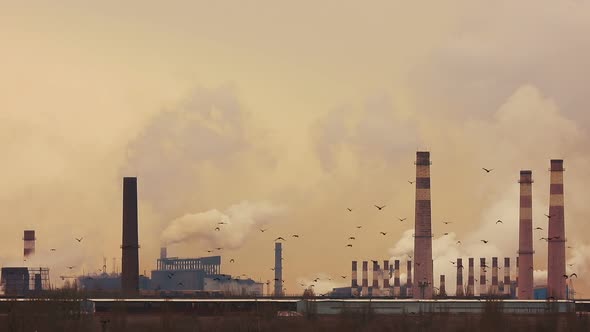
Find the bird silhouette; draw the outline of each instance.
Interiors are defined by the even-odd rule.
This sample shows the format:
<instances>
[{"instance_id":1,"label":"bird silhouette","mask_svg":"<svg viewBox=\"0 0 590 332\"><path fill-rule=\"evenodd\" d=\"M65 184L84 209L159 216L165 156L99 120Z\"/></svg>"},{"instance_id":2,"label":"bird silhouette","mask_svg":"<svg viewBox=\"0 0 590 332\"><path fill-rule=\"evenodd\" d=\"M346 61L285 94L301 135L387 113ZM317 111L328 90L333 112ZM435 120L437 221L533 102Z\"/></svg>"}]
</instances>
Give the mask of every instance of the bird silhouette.
<instances>
[{"instance_id":1,"label":"bird silhouette","mask_svg":"<svg viewBox=\"0 0 590 332\"><path fill-rule=\"evenodd\" d=\"M208 253L212 253L214 251L212 250L207 250Z\"/></svg>"},{"instance_id":2,"label":"bird silhouette","mask_svg":"<svg viewBox=\"0 0 590 332\"><path fill-rule=\"evenodd\" d=\"M421 265L421 263L417 262L414 263L419 266Z\"/></svg>"},{"instance_id":3,"label":"bird silhouette","mask_svg":"<svg viewBox=\"0 0 590 332\"><path fill-rule=\"evenodd\" d=\"M371 260L374 264L378 264L378 261L376 260Z\"/></svg>"},{"instance_id":4,"label":"bird silhouette","mask_svg":"<svg viewBox=\"0 0 590 332\"><path fill-rule=\"evenodd\" d=\"M67 268L71 270L72 269L76 266L68 266Z\"/></svg>"},{"instance_id":5,"label":"bird silhouette","mask_svg":"<svg viewBox=\"0 0 590 332\"><path fill-rule=\"evenodd\" d=\"M217 227L213 230L217 231L220 231L220 227Z\"/></svg>"},{"instance_id":6,"label":"bird silhouette","mask_svg":"<svg viewBox=\"0 0 590 332\"><path fill-rule=\"evenodd\" d=\"M457 263L454 261L450 261L451 264L455 265Z\"/></svg>"},{"instance_id":7,"label":"bird silhouette","mask_svg":"<svg viewBox=\"0 0 590 332\"><path fill-rule=\"evenodd\" d=\"M286 241L283 237L279 237L274 240L277 241L281 240Z\"/></svg>"},{"instance_id":8,"label":"bird silhouette","mask_svg":"<svg viewBox=\"0 0 590 332\"><path fill-rule=\"evenodd\" d=\"M388 232L380 232L380 234L385 236L387 233Z\"/></svg>"},{"instance_id":9,"label":"bird silhouette","mask_svg":"<svg viewBox=\"0 0 590 332\"><path fill-rule=\"evenodd\" d=\"M184 286L185 285L181 282L180 282L176 285L180 286Z\"/></svg>"},{"instance_id":10,"label":"bird silhouette","mask_svg":"<svg viewBox=\"0 0 590 332\"><path fill-rule=\"evenodd\" d=\"M414 181L408 181L408 183L413 184L416 182Z\"/></svg>"},{"instance_id":11,"label":"bird silhouette","mask_svg":"<svg viewBox=\"0 0 590 332\"><path fill-rule=\"evenodd\" d=\"M501 223L503 224L503 221L502 220L498 220L497 219L496 224Z\"/></svg>"},{"instance_id":12,"label":"bird silhouette","mask_svg":"<svg viewBox=\"0 0 590 332\"><path fill-rule=\"evenodd\" d=\"M566 274L565 274L562 276L566 279L567 279L570 277Z\"/></svg>"},{"instance_id":13,"label":"bird silhouette","mask_svg":"<svg viewBox=\"0 0 590 332\"><path fill-rule=\"evenodd\" d=\"M51 248L50 251L56 251L56 249L55 248Z\"/></svg>"},{"instance_id":14,"label":"bird silhouette","mask_svg":"<svg viewBox=\"0 0 590 332\"><path fill-rule=\"evenodd\" d=\"M489 173L494 170L492 169L482 168L486 173Z\"/></svg>"},{"instance_id":15,"label":"bird silhouette","mask_svg":"<svg viewBox=\"0 0 590 332\"><path fill-rule=\"evenodd\" d=\"M543 240L547 241L550 239L548 238L543 237L538 240Z\"/></svg>"},{"instance_id":16,"label":"bird silhouette","mask_svg":"<svg viewBox=\"0 0 590 332\"><path fill-rule=\"evenodd\" d=\"M575 276L577 278L578 277L576 273L573 273L569 276L571 277Z\"/></svg>"},{"instance_id":17,"label":"bird silhouette","mask_svg":"<svg viewBox=\"0 0 590 332\"><path fill-rule=\"evenodd\" d=\"M353 240L357 239L353 236L349 237L349 240Z\"/></svg>"},{"instance_id":18,"label":"bird silhouette","mask_svg":"<svg viewBox=\"0 0 590 332\"><path fill-rule=\"evenodd\" d=\"M387 206L385 205L381 206L375 205L374 206L379 210L381 210Z\"/></svg>"},{"instance_id":19,"label":"bird silhouette","mask_svg":"<svg viewBox=\"0 0 590 332\"><path fill-rule=\"evenodd\" d=\"M573 266L575 265L573 264L568 264L568 266L572 267Z\"/></svg>"},{"instance_id":20,"label":"bird silhouette","mask_svg":"<svg viewBox=\"0 0 590 332\"><path fill-rule=\"evenodd\" d=\"M548 218L551 218L553 216L551 215L546 214L544 215Z\"/></svg>"},{"instance_id":21,"label":"bird silhouette","mask_svg":"<svg viewBox=\"0 0 590 332\"><path fill-rule=\"evenodd\" d=\"M216 248L215 249L219 251L224 249L220 247Z\"/></svg>"},{"instance_id":22,"label":"bird silhouette","mask_svg":"<svg viewBox=\"0 0 590 332\"><path fill-rule=\"evenodd\" d=\"M234 263L236 261L234 259L230 259L230 263Z\"/></svg>"},{"instance_id":23,"label":"bird silhouette","mask_svg":"<svg viewBox=\"0 0 590 332\"><path fill-rule=\"evenodd\" d=\"M447 225L453 222L443 221L444 224Z\"/></svg>"},{"instance_id":24,"label":"bird silhouette","mask_svg":"<svg viewBox=\"0 0 590 332\"><path fill-rule=\"evenodd\" d=\"M258 229L263 233L269 229Z\"/></svg>"},{"instance_id":25,"label":"bird silhouette","mask_svg":"<svg viewBox=\"0 0 590 332\"><path fill-rule=\"evenodd\" d=\"M348 211L351 212L352 212L352 209L351 208L347 208Z\"/></svg>"},{"instance_id":26,"label":"bird silhouette","mask_svg":"<svg viewBox=\"0 0 590 332\"><path fill-rule=\"evenodd\" d=\"M487 240L479 240L485 244L486 244L490 241Z\"/></svg>"},{"instance_id":27,"label":"bird silhouette","mask_svg":"<svg viewBox=\"0 0 590 332\"><path fill-rule=\"evenodd\" d=\"M350 244L347 244L346 247L351 247L354 245Z\"/></svg>"},{"instance_id":28,"label":"bird silhouette","mask_svg":"<svg viewBox=\"0 0 590 332\"><path fill-rule=\"evenodd\" d=\"M362 228L362 226L360 225L355 227L358 229Z\"/></svg>"},{"instance_id":29,"label":"bird silhouette","mask_svg":"<svg viewBox=\"0 0 590 332\"><path fill-rule=\"evenodd\" d=\"M540 227L536 227L535 230L542 230L544 229Z\"/></svg>"},{"instance_id":30,"label":"bird silhouette","mask_svg":"<svg viewBox=\"0 0 590 332\"><path fill-rule=\"evenodd\" d=\"M81 242L83 239L83 237L79 238L74 238L79 242Z\"/></svg>"},{"instance_id":31,"label":"bird silhouette","mask_svg":"<svg viewBox=\"0 0 590 332\"><path fill-rule=\"evenodd\" d=\"M340 277L343 279L346 279L348 277L344 275Z\"/></svg>"},{"instance_id":32,"label":"bird silhouette","mask_svg":"<svg viewBox=\"0 0 590 332\"><path fill-rule=\"evenodd\" d=\"M227 224L228 223L221 221L223 222L219 222L216 224L223 225Z\"/></svg>"},{"instance_id":33,"label":"bird silhouette","mask_svg":"<svg viewBox=\"0 0 590 332\"><path fill-rule=\"evenodd\" d=\"M299 238L299 235L295 234L293 235L292 236L292 237L297 238Z\"/></svg>"},{"instance_id":34,"label":"bird silhouette","mask_svg":"<svg viewBox=\"0 0 590 332\"><path fill-rule=\"evenodd\" d=\"M462 244L461 241L457 241L457 244Z\"/></svg>"},{"instance_id":35,"label":"bird silhouette","mask_svg":"<svg viewBox=\"0 0 590 332\"><path fill-rule=\"evenodd\" d=\"M408 218L398 218L399 221L402 222L406 220Z\"/></svg>"},{"instance_id":36,"label":"bird silhouette","mask_svg":"<svg viewBox=\"0 0 590 332\"><path fill-rule=\"evenodd\" d=\"M446 232L442 235L450 235L448 234L450 233Z\"/></svg>"},{"instance_id":37,"label":"bird silhouette","mask_svg":"<svg viewBox=\"0 0 590 332\"><path fill-rule=\"evenodd\" d=\"M271 268L272 271L275 271L275 268Z\"/></svg>"}]
</instances>

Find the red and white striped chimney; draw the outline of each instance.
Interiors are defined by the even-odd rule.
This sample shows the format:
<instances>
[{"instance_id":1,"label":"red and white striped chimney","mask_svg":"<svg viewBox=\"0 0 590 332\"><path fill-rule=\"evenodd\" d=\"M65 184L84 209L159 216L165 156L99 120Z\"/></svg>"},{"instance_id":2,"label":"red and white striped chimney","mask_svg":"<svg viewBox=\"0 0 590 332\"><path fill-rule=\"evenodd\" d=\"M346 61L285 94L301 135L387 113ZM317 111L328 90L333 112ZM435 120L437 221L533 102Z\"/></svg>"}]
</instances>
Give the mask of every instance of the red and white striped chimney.
<instances>
[{"instance_id":1,"label":"red and white striped chimney","mask_svg":"<svg viewBox=\"0 0 590 332\"><path fill-rule=\"evenodd\" d=\"M391 279L390 273L390 269L389 260L384 260L383 265L383 287L385 292L388 293L390 288L390 277Z\"/></svg>"},{"instance_id":2,"label":"red and white striped chimney","mask_svg":"<svg viewBox=\"0 0 590 332\"><path fill-rule=\"evenodd\" d=\"M520 173L520 217L519 224L519 255L518 260L520 264L518 268L518 291L517 295L519 299L533 299L533 257L534 253L533 246L532 194L532 171L523 169Z\"/></svg>"},{"instance_id":3,"label":"red and white striped chimney","mask_svg":"<svg viewBox=\"0 0 590 332\"><path fill-rule=\"evenodd\" d=\"M406 292L406 296L408 297L412 297L413 295L413 287L412 268L412 262L413 261L409 260L407 262L407 273Z\"/></svg>"},{"instance_id":4,"label":"red and white striped chimney","mask_svg":"<svg viewBox=\"0 0 590 332\"><path fill-rule=\"evenodd\" d=\"M351 295L354 296L358 296L358 282L357 265L357 261L352 261L352 267L351 286Z\"/></svg>"},{"instance_id":5,"label":"red and white striped chimney","mask_svg":"<svg viewBox=\"0 0 590 332\"><path fill-rule=\"evenodd\" d=\"M361 296L364 297L368 297L368 261L363 261L362 264L362 291Z\"/></svg>"},{"instance_id":6,"label":"red and white striped chimney","mask_svg":"<svg viewBox=\"0 0 590 332\"><path fill-rule=\"evenodd\" d=\"M394 296L398 298L401 294L400 272L400 260L395 260L394 263Z\"/></svg>"},{"instance_id":7,"label":"red and white striped chimney","mask_svg":"<svg viewBox=\"0 0 590 332\"><path fill-rule=\"evenodd\" d=\"M563 160L551 159L550 178L550 191L548 239L548 297L553 297L556 299L566 299L566 279L563 277L566 273L565 260L565 240L564 199Z\"/></svg>"},{"instance_id":8,"label":"red and white striped chimney","mask_svg":"<svg viewBox=\"0 0 590 332\"><path fill-rule=\"evenodd\" d=\"M485 258L480 258L480 296L486 295L487 294L486 283L486 270L485 266L486 266L485 262Z\"/></svg>"},{"instance_id":9,"label":"red and white striped chimney","mask_svg":"<svg viewBox=\"0 0 590 332\"><path fill-rule=\"evenodd\" d=\"M432 246L431 204L430 152L417 152L415 166L416 164L416 176L415 217L414 248L415 269L414 284L417 288L413 293L413 298L424 299L432 299L433 281Z\"/></svg>"},{"instance_id":10,"label":"red and white striped chimney","mask_svg":"<svg viewBox=\"0 0 590 332\"><path fill-rule=\"evenodd\" d=\"M463 297L464 295L463 275L463 271L462 258L457 258L456 262L457 268L457 275L456 292L456 296L459 297Z\"/></svg>"},{"instance_id":11,"label":"red and white striped chimney","mask_svg":"<svg viewBox=\"0 0 590 332\"><path fill-rule=\"evenodd\" d=\"M379 265L377 261L373 261L372 274L373 277L372 292L371 291L372 296L378 296L379 294L379 275L380 269Z\"/></svg>"},{"instance_id":12,"label":"red and white striped chimney","mask_svg":"<svg viewBox=\"0 0 590 332\"><path fill-rule=\"evenodd\" d=\"M471 297L475 296L474 277L474 258L468 258L468 284L467 289L466 296Z\"/></svg>"},{"instance_id":13,"label":"red and white striped chimney","mask_svg":"<svg viewBox=\"0 0 590 332\"><path fill-rule=\"evenodd\" d=\"M498 293L498 258L496 257L492 257L492 284L490 288L490 292L488 292L492 295L497 295Z\"/></svg>"},{"instance_id":14,"label":"red and white striped chimney","mask_svg":"<svg viewBox=\"0 0 590 332\"><path fill-rule=\"evenodd\" d=\"M515 294L517 294L517 298L519 293L520 295L519 282L519 256L517 256L516 259L516 264L515 281L516 281Z\"/></svg>"},{"instance_id":15,"label":"red and white striped chimney","mask_svg":"<svg viewBox=\"0 0 590 332\"><path fill-rule=\"evenodd\" d=\"M504 295L510 296L511 292L511 280L510 275L511 271L510 262L510 258L505 256L504 261Z\"/></svg>"}]
</instances>

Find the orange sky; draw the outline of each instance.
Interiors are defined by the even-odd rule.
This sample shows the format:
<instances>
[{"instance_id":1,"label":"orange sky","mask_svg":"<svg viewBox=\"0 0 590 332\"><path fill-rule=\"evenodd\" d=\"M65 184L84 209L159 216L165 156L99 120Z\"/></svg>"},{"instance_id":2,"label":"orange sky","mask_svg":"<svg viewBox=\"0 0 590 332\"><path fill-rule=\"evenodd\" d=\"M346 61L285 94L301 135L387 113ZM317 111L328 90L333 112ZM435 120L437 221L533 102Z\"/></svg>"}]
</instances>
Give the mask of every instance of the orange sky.
<instances>
[{"instance_id":1,"label":"orange sky","mask_svg":"<svg viewBox=\"0 0 590 332\"><path fill-rule=\"evenodd\" d=\"M457 255L515 256L518 212L518 170L533 169L534 224L546 227L549 158L565 158L566 227L570 260L581 277L577 289L582 295L590 294L590 283L581 276L590 271L589 241L583 236L590 156L588 152L590 52L590 5L580 1L533 1L513 2L453 1L426 5L387 1L349 2L326 0L279 4L275 1L177 1L164 5L157 1L37 2L35 6L5 1L0 12L0 151L3 162L0 171L1 265L19 264L22 250L22 229L37 229L39 260L52 269L54 276L66 274L65 266L76 265L79 273L98 270L104 257L120 256L121 226L121 176L139 176L141 269L153 269L164 229L175 219L216 209L222 212L239 203L268 201L287 210L267 224L272 231L262 234L247 222L228 231L226 240L200 235L169 248L171 255L202 256L212 245L230 240L234 248L223 254L237 259L235 265L223 264L224 272L272 280L273 237L298 233L303 237L285 242L285 276L288 292L300 292L299 281L312 279L321 274L348 275L351 259L383 259L399 253L394 249L413 220L413 187L406 182L414 176L413 159L418 148L432 151L433 222L436 239L449 230L466 244L466 249L450 248L444 239L437 241L440 260ZM535 267L542 272L546 264L546 243L535 241ZM351 251L344 247L357 224L365 225ZM506 220L503 230L490 226L498 217ZM489 236L491 247L478 245L480 235ZM443 228L442 219L454 220L453 228ZM496 168L493 174L483 175L480 167ZM380 213L371 205L388 204ZM82 244L75 243L74 236L86 236ZM441 266L434 274L452 272ZM404 225L395 218L408 217ZM47 251L56 246L59 255Z\"/></svg>"}]
</instances>

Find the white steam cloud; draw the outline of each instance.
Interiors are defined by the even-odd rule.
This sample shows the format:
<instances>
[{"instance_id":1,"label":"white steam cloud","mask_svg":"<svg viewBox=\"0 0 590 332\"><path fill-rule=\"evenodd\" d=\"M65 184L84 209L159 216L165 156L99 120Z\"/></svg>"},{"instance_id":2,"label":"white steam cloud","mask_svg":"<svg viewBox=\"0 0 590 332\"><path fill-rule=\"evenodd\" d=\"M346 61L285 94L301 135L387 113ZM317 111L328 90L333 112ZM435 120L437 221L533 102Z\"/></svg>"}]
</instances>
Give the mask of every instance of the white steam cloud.
<instances>
[{"instance_id":1,"label":"white steam cloud","mask_svg":"<svg viewBox=\"0 0 590 332\"><path fill-rule=\"evenodd\" d=\"M286 210L285 206L275 205L266 201L251 203L246 200L238 204L235 204L229 207L224 211L220 211L215 209L203 212L192 214L187 214L172 221L163 232L162 241L166 244L175 244L195 240L204 241L211 246L232 249L240 248L244 243L249 234L253 231L259 231L258 227L266 227L268 223L279 221L278 218L284 214Z\"/></svg>"}]
</instances>

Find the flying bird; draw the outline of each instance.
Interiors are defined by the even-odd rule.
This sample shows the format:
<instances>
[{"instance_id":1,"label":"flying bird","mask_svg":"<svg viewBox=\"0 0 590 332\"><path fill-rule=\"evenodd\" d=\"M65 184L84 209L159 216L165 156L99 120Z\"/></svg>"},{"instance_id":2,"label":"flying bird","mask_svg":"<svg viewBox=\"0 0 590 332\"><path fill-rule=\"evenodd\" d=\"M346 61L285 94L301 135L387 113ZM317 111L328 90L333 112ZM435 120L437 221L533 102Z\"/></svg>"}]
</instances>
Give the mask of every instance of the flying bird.
<instances>
[{"instance_id":1,"label":"flying bird","mask_svg":"<svg viewBox=\"0 0 590 332\"><path fill-rule=\"evenodd\" d=\"M346 248L347 247L352 247L354 245L350 244L347 244Z\"/></svg>"},{"instance_id":2,"label":"flying bird","mask_svg":"<svg viewBox=\"0 0 590 332\"><path fill-rule=\"evenodd\" d=\"M279 237L274 240L277 241L281 240L286 241L283 237Z\"/></svg>"},{"instance_id":3,"label":"flying bird","mask_svg":"<svg viewBox=\"0 0 590 332\"><path fill-rule=\"evenodd\" d=\"M347 208L348 211L351 212L352 212L352 209L351 208Z\"/></svg>"},{"instance_id":4,"label":"flying bird","mask_svg":"<svg viewBox=\"0 0 590 332\"><path fill-rule=\"evenodd\" d=\"M443 221L443 223L447 225L448 224L452 223L453 222Z\"/></svg>"},{"instance_id":5,"label":"flying bird","mask_svg":"<svg viewBox=\"0 0 590 332\"><path fill-rule=\"evenodd\" d=\"M448 234L450 233L446 232L442 235L450 235Z\"/></svg>"},{"instance_id":6,"label":"flying bird","mask_svg":"<svg viewBox=\"0 0 590 332\"><path fill-rule=\"evenodd\" d=\"M212 253L214 251L212 250L207 250L208 253Z\"/></svg>"},{"instance_id":7,"label":"flying bird","mask_svg":"<svg viewBox=\"0 0 590 332\"><path fill-rule=\"evenodd\" d=\"M502 220L498 220L497 219L496 224L501 223L503 224L503 221Z\"/></svg>"},{"instance_id":8,"label":"flying bird","mask_svg":"<svg viewBox=\"0 0 590 332\"><path fill-rule=\"evenodd\" d=\"M76 266L68 266L67 268L71 270L72 269Z\"/></svg>"},{"instance_id":9,"label":"flying bird","mask_svg":"<svg viewBox=\"0 0 590 332\"><path fill-rule=\"evenodd\" d=\"M55 248L51 248L50 251L56 251L56 249Z\"/></svg>"},{"instance_id":10,"label":"flying bird","mask_svg":"<svg viewBox=\"0 0 590 332\"><path fill-rule=\"evenodd\" d=\"M569 277L571 277L575 276L577 278L578 277L576 273L572 273Z\"/></svg>"},{"instance_id":11,"label":"flying bird","mask_svg":"<svg viewBox=\"0 0 590 332\"><path fill-rule=\"evenodd\" d=\"M414 181L408 181L408 183L413 184L416 182Z\"/></svg>"},{"instance_id":12,"label":"flying bird","mask_svg":"<svg viewBox=\"0 0 590 332\"><path fill-rule=\"evenodd\" d=\"M234 263L236 261L234 259L230 259L230 263Z\"/></svg>"},{"instance_id":13,"label":"flying bird","mask_svg":"<svg viewBox=\"0 0 590 332\"><path fill-rule=\"evenodd\" d=\"M299 235L295 234L293 235L292 236L292 237L297 238L299 238Z\"/></svg>"},{"instance_id":14,"label":"flying bird","mask_svg":"<svg viewBox=\"0 0 590 332\"><path fill-rule=\"evenodd\" d=\"M548 218L551 218L553 216L546 214L544 215Z\"/></svg>"},{"instance_id":15,"label":"flying bird","mask_svg":"<svg viewBox=\"0 0 590 332\"><path fill-rule=\"evenodd\" d=\"M450 261L451 264L455 265L457 263L454 261Z\"/></svg>"},{"instance_id":16,"label":"flying bird","mask_svg":"<svg viewBox=\"0 0 590 332\"><path fill-rule=\"evenodd\" d=\"M375 264L378 264L378 261L377 260L373 260L371 261Z\"/></svg>"},{"instance_id":17,"label":"flying bird","mask_svg":"<svg viewBox=\"0 0 590 332\"><path fill-rule=\"evenodd\" d=\"M457 244L461 244L461 241L457 241Z\"/></svg>"},{"instance_id":18,"label":"flying bird","mask_svg":"<svg viewBox=\"0 0 590 332\"><path fill-rule=\"evenodd\" d=\"M220 227L217 227L213 230L217 231L220 231Z\"/></svg>"},{"instance_id":19,"label":"flying bird","mask_svg":"<svg viewBox=\"0 0 590 332\"><path fill-rule=\"evenodd\" d=\"M344 275L340 277L343 279L346 279L348 277Z\"/></svg>"},{"instance_id":20,"label":"flying bird","mask_svg":"<svg viewBox=\"0 0 590 332\"><path fill-rule=\"evenodd\" d=\"M543 237L538 240L543 240L547 241L550 239L548 238Z\"/></svg>"},{"instance_id":21,"label":"flying bird","mask_svg":"<svg viewBox=\"0 0 590 332\"><path fill-rule=\"evenodd\" d=\"M492 169L482 168L486 173L489 173L494 170Z\"/></svg>"},{"instance_id":22,"label":"flying bird","mask_svg":"<svg viewBox=\"0 0 590 332\"><path fill-rule=\"evenodd\" d=\"M275 271L275 268L271 268L272 271Z\"/></svg>"},{"instance_id":23,"label":"flying bird","mask_svg":"<svg viewBox=\"0 0 590 332\"><path fill-rule=\"evenodd\" d=\"M406 220L408 218L398 218L399 221L402 222Z\"/></svg>"},{"instance_id":24,"label":"flying bird","mask_svg":"<svg viewBox=\"0 0 590 332\"><path fill-rule=\"evenodd\" d=\"M568 266L572 267L573 266L575 265L573 264L568 264Z\"/></svg>"},{"instance_id":25,"label":"flying bird","mask_svg":"<svg viewBox=\"0 0 590 332\"><path fill-rule=\"evenodd\" d=\"M81 242L83 239L83 237L79 238L74 238L79 242Z\"/></svg>"},{"instance_id":26,"label":"flying bird","mask_svg":"<svg viewBox=\"0 0 590 332\"><path fill-rule=\"evenodd\" d=\"M490 241L487 240L479 240L485 244L486 244Z\"/></svg>"},{"instance_id":27,"label":"flying bird","mask_svg":"<svg viewBox=\"0 0 590 332\"><path fill-rule=\"evenodd\" d=\"M544 229L540 227L536 227L535 230L542 230Z\"/></svg>"},{"instance_id":28,"label":"flying bird","mask_svg":"<svg viewBox=\"0 0 590 332\"><path fill-rule=\"evenodd\" d=\"M349 240L353 240L357 239L353 236L349 237Z\"/></svg>"},{"instance_id":29,"label":"flying bird","mask_svg":"<svg viewBox=\"0 0 590 332\"><path fill-rule=\"evenodd\" d=\"M360 225L355 227L358 229L362 228L362 226Z\"/></svg>"},{"instance_id":30,"label":"flying bird","mask_svg":"<svg viewBox=\"0 0 590 332\"><path fill-rule=\"evenodd\" d=\"M264 232L268 230L269 229L258 229L262 232Z\"/></svg>"},{"instance_id":31,"label":"flying bird","mask_svg":"<svg viewBox=\"0 0 590 332\"><path fill-rule=\"evenodd\" d=\"M221 221L223 222L219 222L216 224L223 225L228 223Z\"/></svg>"},{"instance_id":32,"label":"flying bird","mask_svg":"<svg viewBox=\"0 0 590 332\"><path fill-rule=\"evenodd\" d=\"M381 206L375 205L374 206L379 210L381 210L387 206L385 205Z\"/></svg>"},{"instance_id":33,"label":"flying bird","mask_svg":"<svg viewBox=\"0 0 590 332\"><path fill-rule=\"evenodd\" d=\"M388 232L380 232L380 234L385 236L387 233Z\"/></svg>"},{"instance_id":34,"label":"flying bird","mask_svg":"<svg viewBox=\"0 0 590 332\"><path fill-rule=\"evenodd\" d=\"M220 247L218 248L214 248L219 251L224 249Z\"/></svg>"},{"instance_id":35,"label":"flying bird","mask_svg":"<svg viewBox=\"0 0 590 332\"><path fill-rule=\"evenodd\" d=\"M181 282L180 282L176 285L180 286L184 286L185 285Z\"/></svg>"}]
</instances>

